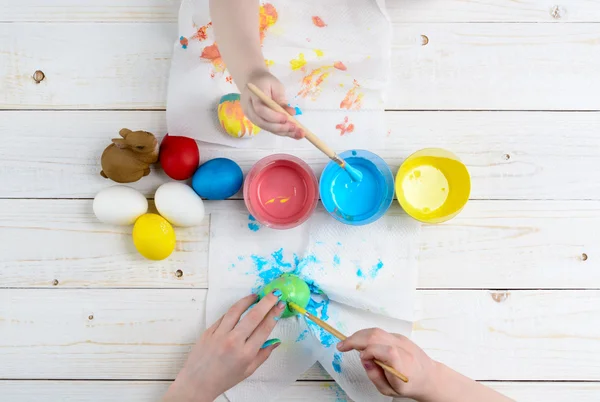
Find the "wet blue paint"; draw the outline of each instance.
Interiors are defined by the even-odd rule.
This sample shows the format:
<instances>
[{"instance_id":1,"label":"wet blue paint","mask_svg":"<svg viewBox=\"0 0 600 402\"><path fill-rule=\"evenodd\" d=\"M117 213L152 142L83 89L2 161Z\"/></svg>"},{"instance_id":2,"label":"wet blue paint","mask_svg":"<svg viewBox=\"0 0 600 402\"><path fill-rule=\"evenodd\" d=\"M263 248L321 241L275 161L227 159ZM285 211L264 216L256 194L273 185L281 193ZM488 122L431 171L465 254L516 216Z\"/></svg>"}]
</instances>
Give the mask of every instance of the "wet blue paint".
<instances>
[{"instance_id":1,"label":"wet blue paint","mask_svg":"<svg viewBox=\"0 0 600 402\"><path fill-rule=\"evenodd\" d=\"M298 116L302 115L303 113L301 109L297 106L294 107L295 113L295 115Z\"/></svg>"},{"instance_id":2,"label":"wet blue paint","mask_svg":"<svg viewBox=\"0 0 600 402\"><path fill-rule=\"evenodd\" d=\"M356 274L357 276L358 277L362 279L366 277L364 273L361 268L357 268Z\"/></svg>"},{"instance_id":3,"label":"wet blue paint","mask_svg":"<svg viewBox=\"0 0 600 402\"><path fill-rule=\"evenodd\" d=\"M265 342L264 343L261 347L261 349L264 349L272 345L276 344L281 343L281 340L277 338L272 338L274 339L270 339Z\"/></svg>"},{"instance_id":4,"label":"wet blue paint","mask_svg":"<svg viewBox=\"0 0 600 402\"><path fill-rule=\"evenodd\" d=\"M351 181L356 182L361 182L363 179L363 173L359 170L351 165L346 161L345 165L345 169L351 180Z\"/></svg>"},{"instance_id":5,"label":"wet blue paint","mask_svg":"<svg viewBox=\"0 0 600 402\"><path fill-rule=\"evenodd\" d=\"M337 352L334 354L334 358L332 362L332 366L336 373L341 373L342 371L341 366L342 358L342 354Z\"/></svg>"},{"instance_id":6,"label":"wet blue paint","mask_svg":"<svg viewBox=\"0 0 600 402\"><path fill-rule=\"evenodd\" d=\"M339 255L335 254L337 255L334 255L333 259L333 263L334 267L338 267L340 264L340 259Z\"/></svg>"},{"instance_id":7,"label":"wet blue paint","mask_svg":"<svg viewBox=\"0 0 600 402\"><path fill-rule=\"evenodd\" d=\"M339 155L363 174L362 182L355 181L337 164L330 162L324 170L320 180L320 194L325 209L338 220L344 223L354 225L362 225L370 223L383 216L392 203L394 190L392 173L383 160L376 155L366 151L347 151Z\"/></svg>"}]
</instances>

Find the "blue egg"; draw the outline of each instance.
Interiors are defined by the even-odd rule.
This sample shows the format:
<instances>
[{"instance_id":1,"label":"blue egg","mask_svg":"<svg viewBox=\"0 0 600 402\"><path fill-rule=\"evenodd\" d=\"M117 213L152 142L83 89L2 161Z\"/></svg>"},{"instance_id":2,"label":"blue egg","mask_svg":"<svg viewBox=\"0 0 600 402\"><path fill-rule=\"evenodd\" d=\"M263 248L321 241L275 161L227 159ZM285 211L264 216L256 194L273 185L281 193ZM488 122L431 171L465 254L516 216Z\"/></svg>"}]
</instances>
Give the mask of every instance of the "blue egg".
<instances>
[{"instance_id":1,"label":"blue egg","mask_svg":"<svg viewBox=\"0 0 600 402\"><path fill-rule=\"evenodd\" d=\"M193 176L192 181L192 186L195 192L202 197L211 200L221 200L229 198L239 191L243 183L243 173L239 165L230 159L222 158L218 158L207 161L199 167Z\"/></svg>"}]
</instances>

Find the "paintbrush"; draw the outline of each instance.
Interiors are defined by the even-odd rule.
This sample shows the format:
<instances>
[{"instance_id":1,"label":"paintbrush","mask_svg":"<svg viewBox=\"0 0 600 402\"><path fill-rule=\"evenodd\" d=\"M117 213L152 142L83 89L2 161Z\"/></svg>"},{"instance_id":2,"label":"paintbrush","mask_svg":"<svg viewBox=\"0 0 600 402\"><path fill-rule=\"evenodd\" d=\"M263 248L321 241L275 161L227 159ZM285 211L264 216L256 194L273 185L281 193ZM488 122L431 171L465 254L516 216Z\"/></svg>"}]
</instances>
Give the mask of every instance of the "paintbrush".
<instances>
[{"instance_id":1,"label":"paintbrush","mask_svg":"<svg viewBox=\"0 0 600 402\"><path fill-rule=\"evenodd\" d=\"M360 171L348 164L345 160L341 158L326 144L313 133L299 122L287 111L268 96L252 83L248 83L247 86L250 91L254 94L266 105L271 109L277 112L285 114L289 120L302 130L306 139L342 168L345 169L352 180L358 182L362 181L363 175Z\"/></svg>"},{"instance_id":2,"label":"paintbrush","mask_svg":"<svg viewBox=\"0 0 600 402\"><path fill-rule=\"evenodd\" d=\"M336 329L331 326L324 321L318 318L310 313L305 309L292 302L288 302L288 305L293 309L299 312L300 314L309 319L322 328L328 332L342 341L346 340L348 338ZM392 367L378 360L374 360L375 365L376 364L384 370L400 379L402 381L406 383L408 382L408 378L404 375Z\"/></svg>"}]
</instances>

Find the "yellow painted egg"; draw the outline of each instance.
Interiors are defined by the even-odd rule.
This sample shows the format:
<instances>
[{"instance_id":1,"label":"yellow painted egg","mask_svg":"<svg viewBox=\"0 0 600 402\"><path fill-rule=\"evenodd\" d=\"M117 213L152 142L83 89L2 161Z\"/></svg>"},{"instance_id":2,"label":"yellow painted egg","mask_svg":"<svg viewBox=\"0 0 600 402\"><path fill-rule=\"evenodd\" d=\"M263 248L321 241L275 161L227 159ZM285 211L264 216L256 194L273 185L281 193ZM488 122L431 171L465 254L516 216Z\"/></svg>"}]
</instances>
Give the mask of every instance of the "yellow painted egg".
<instances>
[{"instance_id":1,"label":"yellow painted egg","mask_svg":"<svg viewBox=\"0 0 600 402\"><path fill-rule=\"evenodd\" d=\"M469 199L471 187L470 175L466 167L457 156L446 150L435 148L428 148L416 152L407 158L401 166L397 174L395 184L398 201L406 212L415 219L427 223L440 223L453 218L463 209Z\"/></svg>"},{"instance_id":2,"label":"yellow painted egg","mask_svg":"<svg viewBox=\"0 0 600 402\"><path fill-rule=\"evenodd\" d=\"M223 96L220 100L218 108L218 118L221 125L228 135L237 138L251 138L260 132L260 128L254 124L244 115L240 101L240 94L235 93L231 93Z\"/></svg>"},{"instance_id":3,"label":"yellow painted egg","mask_svg":"<svg viewBox=\"0 0 600 402\"><path fill-rule=\"evenodd\" d=\"M168 257L172 253L175 248L176 242L176 238L174 230L170 223L158 214L147 213L138 218L134 226L132 235L134 244L139 253L146 258L152 260L162 260Z\"/></svg>"}]
</instances>

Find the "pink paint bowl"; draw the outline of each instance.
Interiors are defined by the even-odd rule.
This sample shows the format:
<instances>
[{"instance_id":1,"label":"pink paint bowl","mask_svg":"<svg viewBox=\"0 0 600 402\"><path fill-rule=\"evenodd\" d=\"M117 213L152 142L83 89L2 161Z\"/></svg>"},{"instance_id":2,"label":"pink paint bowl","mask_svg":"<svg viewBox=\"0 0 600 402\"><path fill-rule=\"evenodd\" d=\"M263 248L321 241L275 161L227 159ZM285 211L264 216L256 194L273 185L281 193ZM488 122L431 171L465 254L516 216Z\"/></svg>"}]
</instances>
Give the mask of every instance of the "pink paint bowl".
<instances>
[{"instance_id":1,"label":"pink paint bowl","mask_svg":"<svg viewBox=\"0 0 600 402\"><path fill-rule=\"evenodd\" d=\"M317 180L311 168L302 160L294 156L286 154L275 154L262 159L255 164L246 177L243 190L245 203L251 215L255 217L257 221L266 226L275 229L290 229L303 223L311 216L317 205L319 195Z\"/></svg>"}]
</instances>

